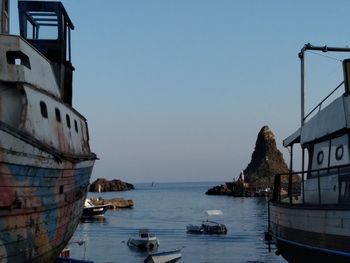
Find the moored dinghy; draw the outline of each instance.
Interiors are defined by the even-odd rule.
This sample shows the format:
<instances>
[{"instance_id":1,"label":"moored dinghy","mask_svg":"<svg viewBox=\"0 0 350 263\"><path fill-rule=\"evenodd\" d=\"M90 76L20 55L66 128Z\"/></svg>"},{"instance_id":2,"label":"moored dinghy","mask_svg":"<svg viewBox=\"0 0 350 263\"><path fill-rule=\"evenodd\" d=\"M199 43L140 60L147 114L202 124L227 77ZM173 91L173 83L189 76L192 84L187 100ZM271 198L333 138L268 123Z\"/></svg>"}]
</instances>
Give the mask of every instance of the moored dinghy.
<instances>
[{"instance_id":1,"label":"moored dinghy","mask_svg":"<svg viewBox=\"0 0 350 263\"><path fill-rule=\"evenodd\" d=\"M223 212L220 210L207 210L206 212L207 216L207 220L203 221L201 225L194 225L190 224L186 226L186 229L188 233L195 234L203 234L201 233L208 234L225 234L227 233L227 229L225 225L224 224L213 221L209 221L209 216L223 216Z\"/></svg>"},{"instance_id":2,"label":"moored dinghy","mask_svg":"<svg viewBox=\"0 0 350 263\"><path fill-rule=\"evenodd\" d=\"M144 261L144 263L171 263L176 262L181 259L182 256L180 248L175 250L167 251L157 253L153 253L148 256Z\"/></svg>"},{"instance_id":3,"label":"moored dinghy","mask_svg":"<svg viewBox=\"0 0 350 263\"><path fill-rule=\"evenodd\" d=\"M128 239L127 245L132 248L143 249L147 249L151 250L157 248L159 245L159 241L156 236L152 234L149 230L150 229L141 229L139 232L138 236L132 237Z\"/></svg>"},{"instance_id":4,"label":"moored dinghy","mask_svg":"<svg viewBox=\"0 0 350 263\"><path fill-rule=\"evenodd\" d=\"M203 221L202 226L203 232L206 234L225 234L227 233L227 229L225 225L224 224L213 221L209 221L208 219L205 221ZM224 215L222 211L220 210L207 210L206 213L209 219L209 216L222 216Z\"/></svg>"},{"instance_id":5,"label":"moored dinghy","mask_svg":"<svg viewBox=\"0 0 350 263\"><path fill-rule=\"evenodd\" d=\"M98 217L103 216L110 206L110 204L108 204L94 205L91 199L87 198L85 201L82 218Z\"/></svg>"}]
</instances>

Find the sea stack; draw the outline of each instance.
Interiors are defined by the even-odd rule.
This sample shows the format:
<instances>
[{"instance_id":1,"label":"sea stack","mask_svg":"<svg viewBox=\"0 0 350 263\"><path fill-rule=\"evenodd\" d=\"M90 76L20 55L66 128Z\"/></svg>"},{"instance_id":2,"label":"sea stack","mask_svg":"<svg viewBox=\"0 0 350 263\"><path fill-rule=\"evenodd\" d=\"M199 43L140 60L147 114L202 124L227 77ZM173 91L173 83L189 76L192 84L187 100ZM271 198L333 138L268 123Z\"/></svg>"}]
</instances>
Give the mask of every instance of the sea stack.
<instances>
[{"instance_id":1,"label":"sea stack","mask_svg":"<svg viewBox=\"0 0 350 263\"><path fill-rule=\"evenodd\" d=\"M253 151L250 163L247 166L240 174L238 179L212 188L207 191L206 194L211 195L221 195L244 196L253 196L266 195L272 188L274 175L278 173L287 173L289 170L284 160L281 152L277 148L274 135L268 126L263 126L259 132L257 138L254 151Z\"/></svg>"},{"instance_id":2,"label":"sea stack","mask_svg":"<svg viewBox=\"0 0 350 263\"><path fill-rule=\"evenodd\" d=\"M271 131L268 126L263 126L258 134L254 150L252 154L251 160L247 167L243 170L244 178L244 182L248 184L248 187L253 189L256 188L268 188L273 186L273 178L275 174L280 173L288 173L289 171L288 167L284 160L281 152L277 148L274 134Z\"/></svg>"}]
</instances>

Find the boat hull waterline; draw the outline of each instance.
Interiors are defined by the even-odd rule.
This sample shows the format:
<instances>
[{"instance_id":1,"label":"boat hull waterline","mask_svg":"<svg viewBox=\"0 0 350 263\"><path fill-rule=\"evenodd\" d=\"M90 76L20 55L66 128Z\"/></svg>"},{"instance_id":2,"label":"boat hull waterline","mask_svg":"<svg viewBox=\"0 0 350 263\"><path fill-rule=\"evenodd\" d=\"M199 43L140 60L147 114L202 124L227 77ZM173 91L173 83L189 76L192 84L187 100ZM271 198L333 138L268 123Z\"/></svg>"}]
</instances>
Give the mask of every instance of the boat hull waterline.
<instances>
[{"instance_id":1,"label":"boat hull waterline","mask_svg":"<svg viewBox=\"0 0 350 263\"><path fill-rule=\"evenodd\" d=\"M277 253L282 255L288 262L350 262L350 257L349 245L350 243L350 234L346 234L347 230L340 226L346 222L346 218L350 218L350 211L331 209L313 209L297 206L293 209L273 206L270 211L271 215L270 222L270 226L273 233L276 233L275 238L275 242L278 249Z\"/></svg>"}]
</instances>

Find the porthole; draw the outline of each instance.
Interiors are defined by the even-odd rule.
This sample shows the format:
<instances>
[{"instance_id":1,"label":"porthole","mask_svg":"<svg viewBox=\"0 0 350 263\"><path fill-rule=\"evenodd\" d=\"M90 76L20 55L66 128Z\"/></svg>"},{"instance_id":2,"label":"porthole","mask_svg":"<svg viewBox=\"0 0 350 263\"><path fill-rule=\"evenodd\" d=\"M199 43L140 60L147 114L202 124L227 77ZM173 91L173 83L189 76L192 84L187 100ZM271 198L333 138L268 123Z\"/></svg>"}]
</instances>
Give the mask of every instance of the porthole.
<instances>
[{"instance_id":1,"label":"porthole","mask_svg":"<svg viewBox=\"0 0 350 263\"><path fill-rule=\"evenodd\" d=\"M317 157L317 163L320 165L323 163L324 155L323 151L319 151L321 152L318 152Z\"/></svg>"},{"instance_id":2,"label":"porthole","mask_svg":"<svg viewBox=\"0 0 350 263\"><path fill-rule=\"evenodd\" d=\"M61 117L60 110L57 108L55 108L55 113L57 122L61 122Z\"/></svg>"},{"instance_id":3,"label":"porthole","mask_svg":"<svg viewBox=\"0 0 350 263\"><path fill-rule=\"evenodd\" d=\"M66 114L66 122L69 129L71 127L70 118L68 114Z\"/></svg>"},{"instance_id":4,"label":"porthole","mask_svg":"<svg viewBox=\"0 0 350 263\"><path fill-rule=\"evenodd\" d=\"M45 102L41 101L40 102L40 106L41 114L43 118L48 118L47 106L46 106Z\"/></svg>"},{"instance_id":5,"label":"porthole","mask_svg":"<svg viewBox=\"0 0 350 263\"><path fill-rule=\"evenodd\" d=\"M75 131L78 133L78 125L76 120L74 120Z\"/></svg>"},{"instance_id":6,"label":"porthole","mask_svg":"<svg viewBox=\"0 0 350 263\"><path fill-rule=\"evenodd\" d=\"M336 149L335 156L336 160L338 160L338 161L342 159L343 158L344 148L343 150L343 145L339 145Z\"/></svg>"}]
</instances>

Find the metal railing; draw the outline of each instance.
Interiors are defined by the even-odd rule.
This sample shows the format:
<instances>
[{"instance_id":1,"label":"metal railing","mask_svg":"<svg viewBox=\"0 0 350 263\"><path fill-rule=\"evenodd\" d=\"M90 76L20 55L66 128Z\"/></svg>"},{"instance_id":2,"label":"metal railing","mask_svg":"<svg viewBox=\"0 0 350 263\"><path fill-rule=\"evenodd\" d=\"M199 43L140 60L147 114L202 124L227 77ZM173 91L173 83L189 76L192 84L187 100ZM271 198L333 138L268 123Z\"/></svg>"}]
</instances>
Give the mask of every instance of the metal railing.
<instances>
[{"instance_id":1,"label":"metal railing","mask_svg":"<svg viewBox=\"0 0 350 263\"><path fill-rule=\"evenodd\" d=\"M291 204L314 204L318 205L341 204L346 204L350 205L350 165L341 165L326 168L304 171L279 174L275 175L274 187L273 191L272 202L275 202ZM327 181L321 179L330 176L335 177L335 182L331 185L326 185ZM305 187L306 180L313 180L314 187L311 190ZM305 195L305 190L309 191L308 195Z\"/></svg>"},{"instance_id":2,"label":"metal railing","mask_svg":"<svg viewBox=\"0 0 350 263\"><path fill-rule=\"evenodd\" d=\"M344 84L344 81L343 81L332 91L317 105L303 118L303 121L306 121L309 116L318 108L320 110L322 106L323 103L332 95Z\"/></svg>"}]
</instances>

